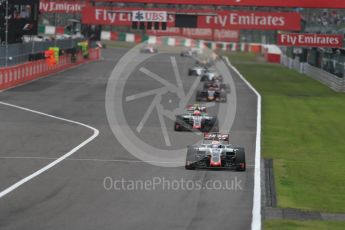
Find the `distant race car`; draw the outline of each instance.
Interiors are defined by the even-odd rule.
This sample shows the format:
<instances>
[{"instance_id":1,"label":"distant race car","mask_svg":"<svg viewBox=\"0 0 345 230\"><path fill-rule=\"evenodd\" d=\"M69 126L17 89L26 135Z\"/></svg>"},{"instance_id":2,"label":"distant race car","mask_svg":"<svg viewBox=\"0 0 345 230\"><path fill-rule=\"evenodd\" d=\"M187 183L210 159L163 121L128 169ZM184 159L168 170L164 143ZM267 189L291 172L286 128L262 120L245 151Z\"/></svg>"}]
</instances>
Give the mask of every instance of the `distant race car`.
<instances>
[{"instance_id":1,"label":"distant race car","mask_svg":"<svg viewBox=\"0 0 345 230\"><path fill-rule=\"evenodd\" d=\"M185 57L191 57L202 53L202 49L194 48L191 48L183 50L180 54L180 56Z\"/></svg>"},{"instance_id":2,"label":"distant race car","mask_svg":"<svg viewBox=\"0 0 345 230\"><path fill-rule=\"evenodd\" d=\"M199 76L204 75L202 74L206 71L206 67L202 65L196 65L194 66L188 70L188 76Z\"/></svg>"},{"instance_id":3,"label":"distant race car","mask_svg":"<svg viewBox=\"0 0 345 230\"><path fill-rule=\"evenodd\" d=\"M226 102L227 100L227 95L226 91L219 88L208 87L207 89L199 90L196 93L196 101L201 102L199 101L204 101L211 102L209 101L222 102Z\"/></svg>"},{"instance_id":4,"label":"distant race car","mask_svg":"<svg viewBox=\"0 0 345 230\"><path fill-rule=\"evenodd\" d=\"M228 84L217 82L219 81L206 81L208 82L204 82L203 89L206 90L210 89L211 88L216 89L214 90L225 91L226 93L230 93L230 86Z\"/></svg>"},{"instance_id":5,"label":"distant race car","mask_svg":"<svg viewBox=\"0 0 345 230\"><path fill-rule=\"evenodd\" d=\"M192 57L195 53L190 49L186 49L188 50L183 50L180 54L181 57Z\"/></svg>"},{"instance_id":6,"label":"distant race car","mask_svg":"<svg viewBox=\"0 0 345 230\"><path fill-rule=\"evenodd\" d=\"M146 46L142 48L141 48L140 52L143 53L152 53L150 54L155 53L159 52L158 51L157 49L152 46Z\"/></svg>"},{"instance_id":7,"label":"distant race car","mask_svg":"<svg viewBox=\"0 0 345 230\"><path fill-rule=\"evenodd\" d=\"M204 138L203 143L198 145L188 146L186 159L185 168L190 170L197 169L228 169L240 171L246 171L245 149L241 147L236 147L229 143L229 134L211 133L204 133Z\"/></svg>"},{"instance_id":8,"label":"distant race car","mask_svg":"<svg viewBox=\"0 0 345 230\"><path fill-rule=\"evenodd\" d=\"M221 82L223 81L223 77L214 69L206 69L203 73L201 79L201 81L216 81L216 80Z\"/></svg>"},{"instance_id":9,"label":"distant race car","mask_svg":"<svg viewBox=\"0 0 345 230\"><path fill-rule=\"evenodd\" d=\"M174 130L177 131L187 131L198 130L202 132L218 131L218 120L216 117L208 115L208 114L199 110L193 110L195 111L189 110L187 108L187 113L181 115L177 115L176 120L174 124Z\"/></svg>"}]
</instances>

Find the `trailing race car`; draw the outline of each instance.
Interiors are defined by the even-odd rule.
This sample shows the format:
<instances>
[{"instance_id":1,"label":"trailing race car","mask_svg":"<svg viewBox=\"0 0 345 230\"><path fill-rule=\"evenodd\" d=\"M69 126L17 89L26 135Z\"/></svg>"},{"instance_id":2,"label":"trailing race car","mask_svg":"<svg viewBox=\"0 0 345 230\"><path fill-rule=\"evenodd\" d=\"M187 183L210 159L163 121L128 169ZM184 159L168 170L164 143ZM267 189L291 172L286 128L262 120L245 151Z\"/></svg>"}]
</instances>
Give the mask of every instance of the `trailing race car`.
<instances>
[{"instance_id":1,"label":"trailing race car","mask_svg":"<svg viewBox=\"0 0 345 230\"><path fill-rule=\"evenodd\" d=\"M200 110L188 110L187 108L187 112L186 114L178 115L176 116L176 120L174 124L174 130L177 131L187 131L198 130L202 132L218 131L218 120L216 117L208 115L207 113L199 111Z\"/></svg>"},{"instance_id":2,"label":"trailing race car","mask_svg":"<svg viewBox=\"0 0 345 230\"><path fill-rule=\"evenodd\" d=\"M206 81L208 82L204 82L203 89L206 90L207 90L211 88L221 91L225 91L226 93L230 93L230 86L228 84L217 82L219 81Z\"/></svg>"},{"instance_id":3,"label":"trailing race car","mask_svg":"<svg viewBox=\"0 0 345 230\"><path fill-rule=\"evenodd\" d=\"M203 73L201 79L201 81L216 81L216 80L221 82L223 81L223 77L214 69L206 69Z\"/></svg>"},{"instance_id":4,"label":"trailing race car","mask_svg":"<svg viewBox=\"0 0 345 230\"><path fill-rule=\"evenodd\" d=\"M206 67L202 65L195 65L195 66L189 69L188 72L188 76L199 76L204 75L202 74L206 71Z\"/></svg>"},{"instance_id":5,"label":"trailing race car","mask_svg":"<svg viewBox=\"0 0 345 230\"><path fill-rule=\"evenodd\" d=\"M152 54L153 53L157 53L158 51L157 49L150 45L146 45L148 46L143 46L145 47L141 48L140 52L143 53L148 53Z\"/></svg>"},{"instance_id":6,"label":"trailing race car","mask_svg":"<svg viewBox=\"0 0 345 230\"><path fill-rule=\"evenodd\" d=\"M212 86L210 87L206 88L208 89L198 90L196 93L196 101L207 101L226 102L227 100L227 95L226 91L223 90L218 88L213 88Z\"/></svg>"},{"instance_id":7,"label":"trailing race car","mask_svg":"<svg viewBox=\"0 0 345 230\"><path fill-rule=\"evenodd\" d=\"M236 147L229 143L229 134L211 133L205 133L203 143L199 145L188 146L185 167L187 169L230 169L240 171L246 171L245 151L243 147Z\"/></svg>"}]
</instances>

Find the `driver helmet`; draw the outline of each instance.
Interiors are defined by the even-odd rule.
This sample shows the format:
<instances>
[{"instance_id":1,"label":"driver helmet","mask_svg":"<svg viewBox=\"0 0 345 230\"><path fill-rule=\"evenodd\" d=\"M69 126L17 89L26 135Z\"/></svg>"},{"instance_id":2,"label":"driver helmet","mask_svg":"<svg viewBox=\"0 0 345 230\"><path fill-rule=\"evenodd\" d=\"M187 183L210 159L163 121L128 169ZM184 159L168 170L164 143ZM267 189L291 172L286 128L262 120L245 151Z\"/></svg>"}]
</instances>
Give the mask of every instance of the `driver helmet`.
<instances>
[{"instance_id":1,"label":"driver helmet","mask_svg":"<svg viewBox=\"0 0 345 230\"><path fill-rule=\"evenodd\" d=\"M195 110L193 114L195 116L200 116L201 114L202 113L198 110Z\"/></svg>"}]
</instances>

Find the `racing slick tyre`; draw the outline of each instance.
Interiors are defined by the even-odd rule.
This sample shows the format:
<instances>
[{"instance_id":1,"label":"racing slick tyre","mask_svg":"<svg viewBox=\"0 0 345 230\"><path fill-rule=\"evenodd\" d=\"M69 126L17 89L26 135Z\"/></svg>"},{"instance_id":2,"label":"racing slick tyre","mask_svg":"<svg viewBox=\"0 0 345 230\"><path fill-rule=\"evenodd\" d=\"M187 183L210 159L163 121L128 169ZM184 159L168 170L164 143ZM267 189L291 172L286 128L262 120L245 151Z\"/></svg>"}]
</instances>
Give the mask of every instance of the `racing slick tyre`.
<instances>
[{"instance_id":1,"label":"racing slick tyre","mask_svg":"<svg viewBox=\"0 0 345 230\"><path fill-rule=\"evenodd\" d=\"M197 72L193 70L189 70L188 72L188 76L198 76Z\"/></svg>"},{"instance_id":2,"label":"racing slick tyre","mask_svg":"<svg viewBox=\"0 0 345 230\"><path fill-rule=\"evenodd\" d=\"M223 103L227 102L227 97L226 93L222 92L221 92L219 96L220 98L220 102L224 102Z\"/></svg>"},{"instance_id":3,"label":"racing slick tyre","mask_svg":"<svg viewBox=\"0 0 345 230\"><path fill-rule=\"evenodd\" d=\"M237 148L235 161L236 167L236 171L245 171L246 169L245 152L244 148Z\"/></svg>"},{"instance_id":4,"label":"racing slick tyre","mask_svg":"<svg viewBox=\"0 0 345 230\"><path fill-rule=\"evenodd\" d=\"M187 154L186 158L185 169L189 170L193 170L195 169L195 165L193 164L195 160L195 157L197 153L197 150L192 146L188 146Z\"/></svg>"},{"instance_id":5,"label":"racing slick tyre","mask_svg":"<svg viewBox=\"0 0 345 230\"><path fill-rule=\"evenodd\" d=\"M183 118L179 115L178 116L177 114L176 119L174 123L174 130L177 131L184 131L186 129L185 126L186 125L184 121L183 122Z\"/></svg>"},{"instance_id":6,"label":"racing slick tyre","mask_svg":"<svg viewBox=\"0 0 345 230\"><path fill-rule=\"evenodd\" d=\"M204 75L202 76L200 81L203 82L208 81L209 80L207 76Z\"/></svg>"},{"instance_id":7,"label":"racing slick tyre","mask_svg":"<svg viewBox=\"0 0 345 230\"><path fill-rule=\"evenodd\" d=\"M210 123L204 126L201 131L204 132L218 132L219 130L218 122L217 118L213 118Z\"/></svg>"},{"instance_id":8,"label":"racing slick tyre","mask_svg":"<svg viewBox=\"0 0 345 230\"><path fill-rule=\"evenodd\" d=\"M182 126L177 122L175 122L174 125L174 131L182 131Z\"/></svg>"},{"instance_id":9,"label":"racing slick tyre","mask_svg":"<svg viewBox=\"0 0 345 230\"><path fill-rule=\"evenodd\" d=\"M227 93L231 93L231 90L229 85L223 83L221 84L220 85L220 89L225 91Z\"/></svg>"}]
</instances>

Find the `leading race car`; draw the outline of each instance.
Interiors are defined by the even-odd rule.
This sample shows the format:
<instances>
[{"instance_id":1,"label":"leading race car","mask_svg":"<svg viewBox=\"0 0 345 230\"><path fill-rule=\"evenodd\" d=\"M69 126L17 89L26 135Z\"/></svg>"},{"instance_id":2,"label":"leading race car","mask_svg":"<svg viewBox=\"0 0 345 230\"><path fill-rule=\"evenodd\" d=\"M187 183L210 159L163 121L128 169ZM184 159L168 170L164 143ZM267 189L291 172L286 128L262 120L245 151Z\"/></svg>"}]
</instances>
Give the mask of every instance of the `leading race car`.
<instances>
[{"instance_id":1,"label":"leading race car","mask_svg":"<svg viewBox=\"0 0 345 230\"><path fill-rule=\"evenodd\" d=\"M157 53L158 51L157 49L150 45L146 45L148 46L143 46L145 47L141 48L140 52L143 53L148 53L152 54L153 53Z\"/></svg>"},{"instance_id":2,"label":"leading race car","mask_svg":"<svg viewBox=\"0 0 345 230\"><path fill-rule=\"evenodd\" d=\"M243 147L236 147L229 143L229 134L211 133L205 133L203 143L199 145L188 146L185 167L187 169L230 169L240 171L246 171L245 151Z\"/></svg>"},{"instance_id":3,"label":"leading race car","mask_svg":"<svg viewBox=\"0 0 345 230\"><path fill-rule=\"evenodd\" d=\"M185 57L192 57L202 53L202 49L196 48L190 48L183 50L180 54L180 56Z\"/></svg>"},{"instance_id":4,"label":"leading race car","mask_svg":"<svg viewBox=\"0 0 345 230\"><path fill-rule=\"evenodd\" d=\"M189 109L187 106L187 113L180 115L176 115L176 120L174 124L174 130L177 131L189 131L198 130L202 132L218 131L218 121L217 117L211 116L206 113L206 112L202 112L204 110L201 108L205 108L205 111L207 107L198 106L198 108L194 107L194 108L190 107ZM199 109L201 110L196 110Z\"/></svg>"},{"instance_id":5,"label":"leading race car","mask_svg":"<svg viewBox=\"0 0 345 230\"><path fill-rule=\"evenodd\" d=\"M192 57L194 55L192 51L193 50L187 49L189 50L183 50L180 54L181 57Z\"/></svg>"}]
</instances>

